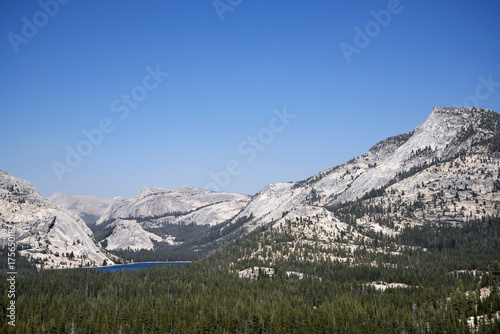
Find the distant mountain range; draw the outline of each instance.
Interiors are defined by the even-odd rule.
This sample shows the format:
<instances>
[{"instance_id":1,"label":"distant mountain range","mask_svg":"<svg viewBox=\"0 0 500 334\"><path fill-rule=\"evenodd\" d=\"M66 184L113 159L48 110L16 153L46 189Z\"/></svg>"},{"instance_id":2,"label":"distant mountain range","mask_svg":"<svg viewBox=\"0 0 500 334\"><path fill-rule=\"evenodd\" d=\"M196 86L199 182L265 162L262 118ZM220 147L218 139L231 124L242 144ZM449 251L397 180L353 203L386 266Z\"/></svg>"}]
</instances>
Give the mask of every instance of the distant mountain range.
<instances>
[{"instance_id":1,"label":"distant mountain range","mask_svg":"<svg viewBox=\"0 0 500 334\"><path fill-rule=\"evenodd\" d=\"M111 202L111 200L103 199L96 196L76 195L68 195L60 193L55 193L47 198L50 202L58 207L72 211L76 213L84 220L87 225L95 224L98 219L99 219Z\"/></svg>"},{"instance_id":2,"label":"distant mountain range","mask_svg":"<svg viewBox=\"0 0 500 334\"><path fill-rule=\"evenodd\" d=\"M170 190L155 188L142 188L135 197L128 200L119 197L110 202L93 197L55 194L50 197L51 204L40 196L31 185L4 172L0 173L0 222L19 221L19 242L28 248L21 254L44 260L45 266L62 266L61 254L70 250L81 255L86 251L92 263L99 264L105 259L112 262L99 248L104 248L122 256L128 251L127 256L132 259L139 249L145 257L160 253L167 258L172 253L181 250L183 256L202 254L217 248L225 242L250 232L261 226L271 226L277 231L286 231L302 243L277 243L248 256L274 258L285 253L280 247L287 247L300 256L310 243L317 244L316 253L304 258L312 262L326 256L347 262L348 256L339 253L338 249L354 249L373 232L397 236L405 227L438 222L460 224L466 221L499 214L500 115L488 109L435 107L429 117L413 131L389 138L376 144L365 154L341 165L325 170L303 181L268 185L253 197L245 195L213 192L185 186ZM57 241L50 227L53 218L57 226L61 226ZM93 229L96 239L82 221L65 209L73 210ZM77 234L81 243L71 244ZM88 263L74 260L71 265ZM72 232L64 234L64 227Z\"/></svg>"}]
</instances>

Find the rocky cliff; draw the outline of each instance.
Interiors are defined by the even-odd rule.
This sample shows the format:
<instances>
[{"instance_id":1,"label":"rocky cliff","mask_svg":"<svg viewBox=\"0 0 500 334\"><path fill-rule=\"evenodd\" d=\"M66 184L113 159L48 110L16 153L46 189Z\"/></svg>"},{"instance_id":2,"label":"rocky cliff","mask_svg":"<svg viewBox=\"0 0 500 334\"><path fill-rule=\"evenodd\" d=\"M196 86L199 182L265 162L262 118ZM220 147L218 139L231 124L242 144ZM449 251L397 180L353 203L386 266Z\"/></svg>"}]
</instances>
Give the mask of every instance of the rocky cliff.
<instances>
[{"instance_id":1,"label":"rocky cliff","mask_svg":"<svg viewBox=\"0 0 500 334\"><path fill-rule=\"evenodd\" d=\"M246 227L251 230L256 226L280 219L284 213L301 206L333 206L363 198L378 189L383 189L419 172L433 174L425 179L436 177L439 180L458 178L455 184L462 178L456 171L443 171L434 173L430 167L445 161L454 161L466 155L471 163L470 167L462 163L462 171L466 168L474 168L470 176L462 186L467 183L469 187L477 187L481 193L492 192L496 178L495 166L498 162L494 146L500 132L500 116L491 110L474 108L447 108L435 107L429 117L412 132L389 138L373 146L367 153L344 164L321 172L306 180L294 183L281 183L267 186L255 196L245 209L235 217L234 221L243 217L253 217ZM476 172L477 162L489 158L488 173L495 176L485 180L471 182L472 175Z\"/></svg>"},{"instance_id":2,"label":"rocky cliff","mask_svg":"<svg viewBox=\"0 0 500 334\"><path fill-rule=\"evenodd\" d=\"M214 226L222 223L230 219L240 212L250 199L247 195L213 192L186 186L181 186L173 190L147 187L140 190L135 197L128 200L119 197L115 198L97 222L97 224L113 230L112 234L105 241L107 249L132 249L136 250L141 249L153 250L153 241L164 242L175 245L175 235L156 235L145 230L150 229L160 229L168 224L186 225L190 224ZM131 235L136 236L131 239Z\"/></svg>"},{"instance_id":3,"label":"rocky cliff","mask_svg":"<svg viewBox=\"0 0 500 334\"><path fill-rule=\"evenodd\" d=\"M15 230L15 243L23 250L19 250L20 255L25 256L39 267L48 268L67 268L93 266L100 266L105 262L110 265L114 262L95 244L92 232L78 215L70 211L58 208L52 204L37 191L34 186L25 181L14 177L3 171L0 171L0 230L0 243L6 244L13 225Z\"/></svg>"}]
</instances>

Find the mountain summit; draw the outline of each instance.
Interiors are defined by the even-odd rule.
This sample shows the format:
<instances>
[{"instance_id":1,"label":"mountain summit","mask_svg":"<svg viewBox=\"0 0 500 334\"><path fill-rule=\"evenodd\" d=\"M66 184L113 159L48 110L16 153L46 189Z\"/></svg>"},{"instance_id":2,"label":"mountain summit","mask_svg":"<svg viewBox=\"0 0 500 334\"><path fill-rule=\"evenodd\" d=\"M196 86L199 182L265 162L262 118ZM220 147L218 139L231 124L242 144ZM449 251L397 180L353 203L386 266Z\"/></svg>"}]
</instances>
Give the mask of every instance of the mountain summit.
<instances>
[{"instance_id":1,"label":"mountain summit","mask_svg":"<svg viewBox=\"0 0 500 334\"><path fill-rule=\"evenodd\" d=\"M367 153L344 164L323 171L305 180L294 183L284 183L269 185L256 195L248 205L234 220L246 217L253 217L245 226L250 230L259 225L279 220L285 213L302 206L333 206L359 199L378 189L382 190L398 182L402 181L405 177L445 161L452 161L464 155L477 158L488 158L495 152L500 132L500 115L488 109L470 108L449 108L435 107L425 122L419 125L414 131L389 138L374 145ZM454 178L457 174L451 174L443 177ZM491 180L490 191L493 186L493 180Z\"/></svg>"},{"instance_id":2,"label":"mountain summit","mask_svg":"<svg viewBox=\"0 0 500 334\"><path fill-rule=\"evenodd\" d=\"M326 258L348 260L345 254L369 241L371 232L396 235L409 226L443 222L456 224L500 214L500 179L500 115L488 109L435 107L425 121L410 132L392 137L375 144L367 153L338 166L330 168L299 182L269 184L253 197L238 194L220 193L184 186L172 190L150 187L142 188L135 197L127 200L117 196L104 211L106 204L94 198L53 196L52 200L93 214L97 213L86 205L92 200L102 214L92 228L100 245L129 259L136 259L138 250L154 251L141 253L141 259L198 258L219 247L223 243L264 225L288 236L282 240L289 238L302 241L281 247L276 241L266 251L274 257L285 249L292 250L296 256L301 256L308 244L316 244L315 255L310 257L311 261ZM91 232L81 219L69 211L57 209L45 199L28 183L0 171L0 223L16 222L18 230L17 242L27 248L20 252L36 262L51 267L94 265L109 260L96 245ZM251 257L263 250L258 249ZM339 257L339 248L344 253ZM4 233L0 239L7 239Z\"/></svg>"},{"instance_id":3,"label":"mountain summit","mask_svg":"<svg viewBox=\"0 0 500 334\"><path fill-rule=\"evenodd\" d=\"M3 227L14 223L16 244L21 247L20 254L25 256L39 267L48 268L67 268L87 266L98 266L104 263L113 265L113 261L109 259L95 243L92 232L76 214L67 210L58 208L52 204L37 191L34 186L26 181L16 178L3 171L0 171L0 223ZM6 244L9 237L7 228L1 228L0 233L0 244Z\"/></svg>"},{"instance_id":4,"label":"mountain summit","mask_svg":"<svg viewBox=\"0 0 500 334\"><path fill-rule=\"evenodd\" d=\"M242 233L256 231L252 236L253 242L233 260L240 263L258 263L265 267L274 267L276 263L287 260L318 263L339 263L374 266L391 266L390 258L413 247L397 238L393 238L417 227L438 228L442 226L469 226L471 222L483 222L500 215L500 115L488 109L468 108L444 108L436 107L425 121L413 131L386 139L376 144L365 154L299 182L271 184L262 189L232 221L233 225L244 222L235 232ZM381 235L388 236L384 248L377 244Z\"/></svg>"}]
</instances>

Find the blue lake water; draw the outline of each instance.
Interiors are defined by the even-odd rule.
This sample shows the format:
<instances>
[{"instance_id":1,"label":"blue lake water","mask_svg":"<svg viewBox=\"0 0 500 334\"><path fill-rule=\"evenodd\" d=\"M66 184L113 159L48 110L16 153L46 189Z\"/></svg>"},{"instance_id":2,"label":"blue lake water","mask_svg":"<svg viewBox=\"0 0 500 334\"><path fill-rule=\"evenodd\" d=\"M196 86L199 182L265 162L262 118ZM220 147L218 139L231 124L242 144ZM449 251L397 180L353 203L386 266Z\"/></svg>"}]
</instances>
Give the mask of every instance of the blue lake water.
<instances>
[{"instance_id":1,"label":"blue lake water","mask_svg":"<svg viewBox=\"0 0 500 334\"><path fill-rule=\"evenodd\" d=\"M102 271L112 271L112 272L120 270L135 270L147 268L152 267L159 265L184 265L189 263L191 263L187 261L185 262L144 262L127 264L121 265L117 265L104 267L88 268L91 269Z\"/></svg>"}]
</instances>

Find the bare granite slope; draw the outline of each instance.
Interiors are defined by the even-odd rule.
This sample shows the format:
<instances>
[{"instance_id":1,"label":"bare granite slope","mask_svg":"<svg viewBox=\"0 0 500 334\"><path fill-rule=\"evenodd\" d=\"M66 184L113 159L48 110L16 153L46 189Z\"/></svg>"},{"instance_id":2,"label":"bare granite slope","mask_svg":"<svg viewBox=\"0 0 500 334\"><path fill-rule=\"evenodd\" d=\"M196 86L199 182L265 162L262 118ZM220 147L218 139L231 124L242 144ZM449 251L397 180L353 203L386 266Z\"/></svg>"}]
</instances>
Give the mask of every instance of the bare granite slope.
<instances>
[{"instance_id":1,"label":"bare granite slope","mask_svg":"<svg viewBox=\"0 0 500 334\"><path fill-rule=\"evenodd\" d=\"M488 144L494 136L498 135L499 123L499 115L489 109L467 108L447 108L435 107L429 117L412 132L389 138L373 146L369 152L342 165L321 172L306 180L294 183L282 183L268 185L257 194L243 211L236 216L233 221L246 217L253 217L245 226L249 231L259 225L279 220L284 212L288 212L299 206L308 205L321 206L338 204L356 200L368 195L372 191L386 187L437 162L455 159L461 154L470 154L489 155Z\"/></svg>"},{"instance_id":2,"label":"bare granite slope","mask_svg":"<svg viewBox=\"0 0 500 334\"><path fill-rule=\"evenodd\" d=\"M115 198L97 222L97 225L102 225L113 230L112 234L106 239L106 248L110 250L123 249L137 250L142 249L150 250L154 248L152 241L161 242L166 242L172 245L176 244L174 235L156 235L144 229L151 228L160 228L167 224L192 224L213 226L224 222L235 216L248 202L250 197L246 195L213 192L186 186L181 186L173 190L147 187L141 189L133 199L125 200L120 197Z\"/></svg>"},{"instance_id":3,"label":"bare granite slope","mask_svg":"<svg viewBox=\"0 0 500 334\"><path fill-rule=\"evenodd\" d=\"M108 264L114 263L95 243L92 232L78 215L70 211L58 208L52 204L37 191L34 186L26 181L16 178L3 171L0 171L0 230L0 243L5 244L8 239L8 226L14 224L16 244L23 247L20 253L38 266L45 268L65 268L103 265L104 261Z\"/></svg>"}]
</instances>

